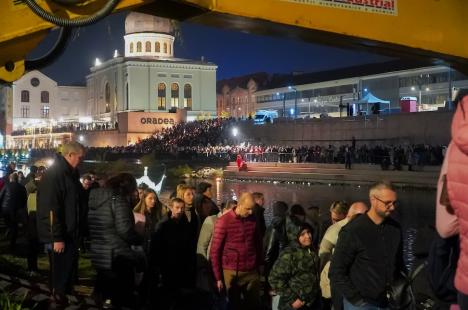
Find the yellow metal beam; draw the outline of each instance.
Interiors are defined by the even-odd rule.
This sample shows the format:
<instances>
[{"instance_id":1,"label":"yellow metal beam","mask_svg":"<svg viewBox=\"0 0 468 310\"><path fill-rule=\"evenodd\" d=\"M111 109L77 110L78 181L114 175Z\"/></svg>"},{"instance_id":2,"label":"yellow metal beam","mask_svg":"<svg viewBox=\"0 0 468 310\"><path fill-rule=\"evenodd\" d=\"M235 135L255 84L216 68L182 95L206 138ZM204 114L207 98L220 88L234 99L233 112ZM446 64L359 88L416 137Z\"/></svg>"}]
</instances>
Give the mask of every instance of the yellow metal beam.
<instances>
[{"instance_id":1,"label":"yellow metal beam","mask_svg":"<svg viewBox=\"0 0 468 310\"><path fill-rule=\"evenodd\" d=\"M122 0L115 11L137 8L142 12L174 18L258 33L292 37L314 42L351 46L361 48L367 48L394 55L416 56L431 61L445 61L468 73L468 43L465 39L468 33L468 27L465 27L463 14L468 10L468 1L462 0L274 0ZM19 0L0 0L0 80L14 81L24 74L24 57L42 40L53 25L40 19L24 4ZM89 15L102 7L107 0L90 0L76 7L66 7L57 5L51 0L36 0L42 7L56 15L73 19Z\"/></svg>"},{"instance_id":2,"label":"yellow metal beam","mask_svg":"<svg viewBox=\"0 0 468 310\"><path fill-rule=\"evenodd\" d=\"M269 32L312 40L317 37L331 44L341 45L343 40L355 46L368 47L392 54L400 52L404 54L444 60L457 66L467 66L468 48L466 19L463 15L468 11L468 1L462 0L303 0L184 0L184 2L206 9L210 14L224 16L219 18L213 16L205 18L205 23L237 28L243 30L265 33ZM276 23L294 27L269 30L264 27L274 28ZM304 30L310 30L314 35L309 36ZM197 21L204 22L201 16Z\"/></svg>"},{"instance_id":3,"label":"yellow metal beam","mask_svg":"<svg viewBox=\"0 0 468 310\"><path fill-rule=\"evenodd\" d=\"M27 54L32 51L54 25L50 24L34 14L25 4L18 0L0 0L0 80L10 82L16 80L24 74L24 60ZM55 5L52 1L36 0L37 3L46 10L58 16L73 19L89 15L95 12L105 4L108 0L100 0L88 1L76 7ZM117 6L115 11L132 8L152 2L154 0L122 0Z\"/></svg>"}]
</instances>

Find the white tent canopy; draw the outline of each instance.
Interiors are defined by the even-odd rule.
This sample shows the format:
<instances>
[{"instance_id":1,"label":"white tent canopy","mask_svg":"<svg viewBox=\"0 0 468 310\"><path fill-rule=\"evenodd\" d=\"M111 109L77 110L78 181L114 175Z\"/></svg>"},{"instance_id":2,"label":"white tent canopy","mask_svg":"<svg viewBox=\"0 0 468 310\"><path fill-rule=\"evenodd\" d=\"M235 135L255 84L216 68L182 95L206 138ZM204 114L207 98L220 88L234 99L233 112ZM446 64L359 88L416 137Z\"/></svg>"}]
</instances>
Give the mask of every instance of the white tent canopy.
<instances>
[{"instance_id":1,"label":"white tent canopy","mask_svg":"<svg viewBox=\"0 0 468 310\"><path fill-rule=\"evenodd\" d=\"M390 101L386 100L383 100L375 96L370 92L368 92L366 96L355 102L355 104L362 105L366 104L366 110L368 115L369 113L369 104L377 104L375 103L383 104L387 104L388 106L388 110L390 110Z\"/></svg>"},{"instance_id":2,"label":"white tent canopy","mask_svg":"<svg viewBox=\"0 0 468 310\"><path fill-rule=\"evenodd\" d=\"M369 92L368 94L358 101L356 103L360 104L375 103L379 103L390 104L390 101L384 100L381 99L375 96L371 93Z\"/></svg>"}]
</instances>

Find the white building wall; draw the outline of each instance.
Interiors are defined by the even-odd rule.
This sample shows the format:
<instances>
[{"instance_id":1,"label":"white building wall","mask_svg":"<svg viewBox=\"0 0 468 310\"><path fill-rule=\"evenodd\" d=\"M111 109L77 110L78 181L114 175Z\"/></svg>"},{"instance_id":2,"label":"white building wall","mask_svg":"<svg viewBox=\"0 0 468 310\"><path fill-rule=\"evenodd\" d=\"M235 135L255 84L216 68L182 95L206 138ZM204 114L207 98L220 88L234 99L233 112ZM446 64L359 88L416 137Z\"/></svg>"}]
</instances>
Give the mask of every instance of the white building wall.
<instances>
[{"instance_id":1,"label":"white building wall","mask_svg":"<svg viewBox=\"0 0 468 310\"><path fill-rule=\"evenodd\" d=\"M119 57L91 68L91 74L87 77L88 91L88 109L95 119L106 117L115 120L116 116L112 107L110 113L105 114L105 83L109 83L111 91L111 106L116 99L116 112L129 110L134 111L138 110L150 112L167 111L171 109L171 87L173 83L177 83L179 88L177 108L184 109L184 88L187 83L192 86L192 110L188 112L188 116L195 116L208 113L213 117L216 112L216 72L217 66L212 64L202 64L179 61L144 60L138 61L132 61ZM166 86L166 110L158 110L158 84L163 82ZM128 108L126 86L128 82Z\"/></svg>"},{"instance_id":2,"label":"white building wall","mask_svg":"<svg viewBox=\"0 0 468 310\"><path fill-rule=\"evenodd\" d=\"M149 70L148 66L136 64L131 65L127 65L127 79L129 87L129 110L143 110L147 111L150 109L151 101L149 94L151 90Z\"/></svg>"},{"instance_id":3,"label":"white building wall","mask_svg":"<svg viewBox=\"0 0 468 310\"><path fill-rule=\"evenodd\" d=\"M54 115L55 119L60 121L64 120L75 121L80 119L78 118L87 116L87 87L59 86L58 89L58 97L59 105L58 105L61 109L61 113ZM56 110L59 111L59 109Z\"/></svg>"},{"instance_id":4,"label":"white building wall","mask_svg":"<svg viewBox=\"0 0 468 310\"><path fill-rule=\"evenodd\" d=\"M13 130L18 129L19 127L37 124L46 123L56 115L60 114L62 112L57 97L58 88L57 83L40 72L35 70L28 73L17 81L13 83ZM29 91L29 102L21 102L21 95L22 91ZM49 102L41 102L41 92L46 90L49 94ZM44 106L49 107L49 118L44 118L42 114L42 109ZM29 117L23 117L22 112L23 107L29 108ZM40 82L37 86L33 86L31 82L33 78L36 79Z\"/></svg>"},{"instance_id":5,"label":"white building wall","mask_svg":"<svg viewBox=\"0 0 468 310\"><path fill-rule=\"evenodd\" d=\"M124 102L125 98L124 90L125 84L125 73L121 64L123 57L117 57L99 66L92 67L91 70L93 73L87 76L87 86L88 90L87 105L88 115L93 117L94 120L102 120L109 121L111 118L115 120L115 114L119 111L125 110ZM109 92L108 103L106 100L106 83L108 86Z\"/></svg>"},{"instance_id":6,"label":"white building wall","mask_svg":"<svg viewBox=\"0 0 468 310\"><path fill-rule=\"evenodd\" d=\"M199 110L209 112L212 116L216 116L216 70L202 70L200 73L200 79L201 85L200 90L203 90L200 94L200 106Z\"/></svg>"}]
</instances>

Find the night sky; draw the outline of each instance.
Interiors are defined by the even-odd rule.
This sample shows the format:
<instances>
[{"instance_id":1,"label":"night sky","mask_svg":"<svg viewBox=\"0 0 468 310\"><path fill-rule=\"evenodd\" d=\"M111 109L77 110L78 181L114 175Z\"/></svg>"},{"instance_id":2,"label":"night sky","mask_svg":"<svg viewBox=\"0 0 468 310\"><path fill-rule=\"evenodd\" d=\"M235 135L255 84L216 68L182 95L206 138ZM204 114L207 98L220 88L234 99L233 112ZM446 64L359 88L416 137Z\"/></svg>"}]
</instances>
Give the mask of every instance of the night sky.
<instances>
[{"instance_id":1,"label":"night sky","mask_svg":"<svg viewBox=\"0 0 468 310\"><path fill-rule=\"evenodd\" d=\"M191 23L181 23L181 32L182 40L176 41L175 48L175 56L179 58L193 59L198 60L204 55L206 61L212 62L218 65L217 80L258 72L281 73L289 73L295 71L312 72L391 60L391 58L362 51L348 50L283 38L255 35L203 26ZM80 28L74 31L71 41L63 54L53 64L40 70L62 85L85 85L85 76L89 73L89 69L94 63L95 57L103 61L112 57L115 49L119 50L120 55L124 53L124 22L126 13L117 13L92 26ZM53 31L36 49L30 57L38 57L48 49L54 42L57 31Z\"/></svg>"}]
</instances>

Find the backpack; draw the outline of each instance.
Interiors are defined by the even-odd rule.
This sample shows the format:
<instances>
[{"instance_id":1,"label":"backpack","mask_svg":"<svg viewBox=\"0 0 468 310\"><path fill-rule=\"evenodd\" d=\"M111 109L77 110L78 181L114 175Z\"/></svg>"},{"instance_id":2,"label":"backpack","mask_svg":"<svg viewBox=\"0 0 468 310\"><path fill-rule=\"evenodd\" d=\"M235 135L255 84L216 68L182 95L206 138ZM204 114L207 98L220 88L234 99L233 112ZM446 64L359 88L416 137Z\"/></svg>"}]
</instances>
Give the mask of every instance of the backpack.
<instances>
[{"instance_id":1,"label":"backpack","mask_svg":"<svg viewBox=\"0 0 468 310\"><path fill-rule=\"evenodd\" d=\"M27 207L28 213L32 212L36 212L37 208L37 192L33 192L29 194L27 200Z\"/></svg>"},{"instance_id":2,"label":"backpack","mask_svg":"<svg viewBox=\"0 0 468 310\"><path fill-rule=\"evenodd\" d=\"M443 301L449 302L453 302L457 300L457 291L454 286L454 282L457 264L460 252L459 239L458 235L444 239L437 234L431 246L428 259L428 271L430 284L436 297Z\"/></svg>"}]
</instances>

